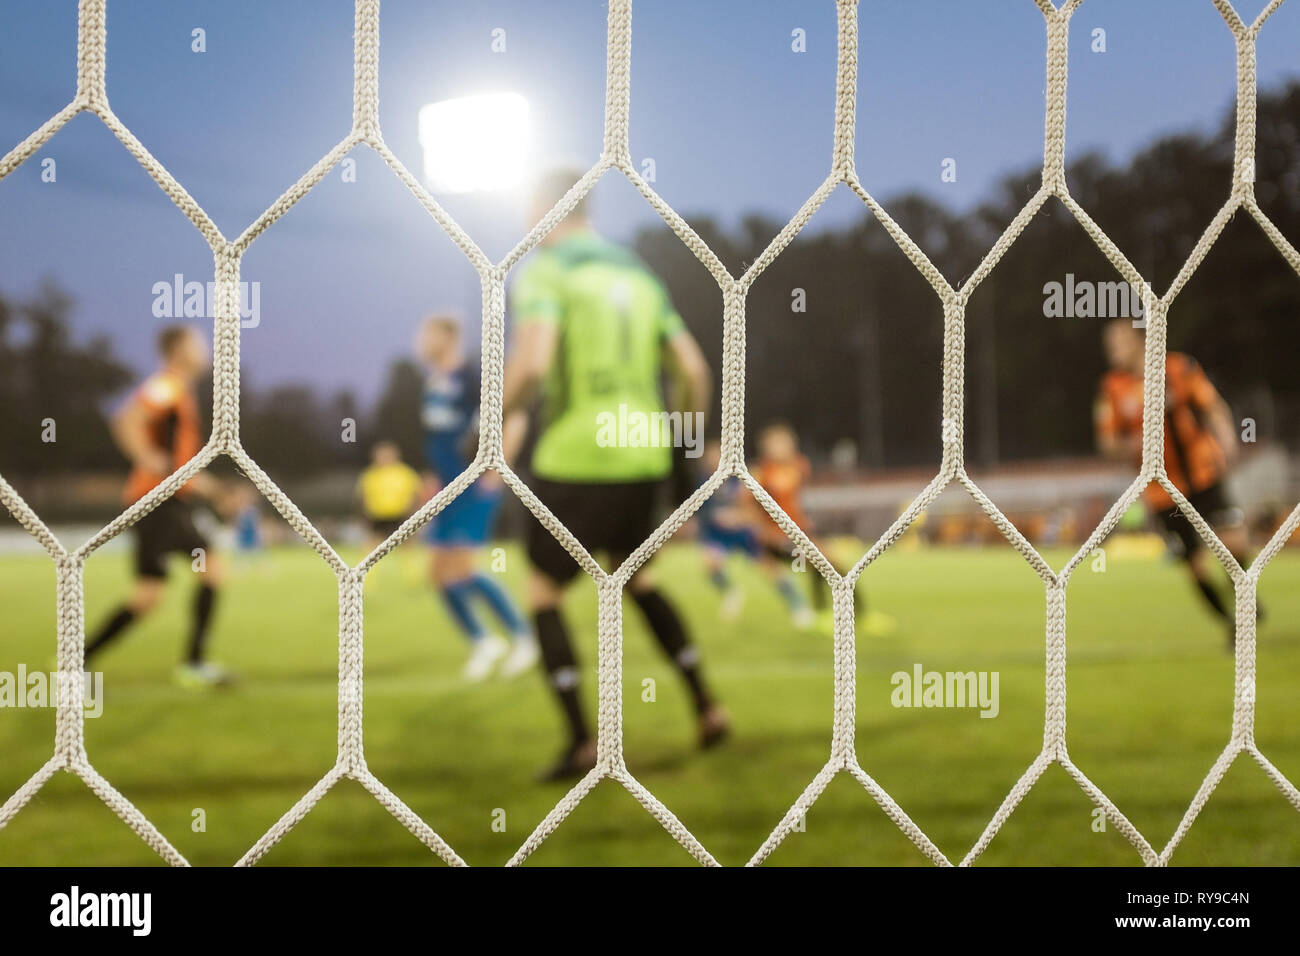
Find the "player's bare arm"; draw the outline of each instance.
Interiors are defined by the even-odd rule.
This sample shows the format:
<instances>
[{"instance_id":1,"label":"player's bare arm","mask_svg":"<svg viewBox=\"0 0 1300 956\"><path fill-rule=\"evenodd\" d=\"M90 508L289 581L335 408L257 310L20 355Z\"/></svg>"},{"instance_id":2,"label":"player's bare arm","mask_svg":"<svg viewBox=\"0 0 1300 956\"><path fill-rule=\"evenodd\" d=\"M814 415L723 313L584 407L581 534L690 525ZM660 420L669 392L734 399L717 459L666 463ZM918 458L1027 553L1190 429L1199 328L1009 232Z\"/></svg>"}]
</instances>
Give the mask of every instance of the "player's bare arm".
<instances>
[{"instance_id":1,"label":"player's bare arm","mask_svg":"<svg viewBox=\"0 0 1300 956\"><path fill-rule=\"evenodd\" d=\"M171 462L167 454L152 443L147 425L147 408L139 398L132 398L112 419L111 430L114 440L123 453L134 466L160 476L166 476L172 472Z\"/></svg>"},{"instance_id":2,"label":"player's bare arm","mask_svg":"<svg viewBox=\"0 0 1300 956\"><path fill-rule=\"evenodd\" d=\"M1110 418L1112 414L1108 404L1104 398L1099 398L1094 406L1094 428L1098 450L1106 459L1128 462L1139 455L1141 451L1141 434L1124 434L1109 426Z\"/></svg>"},{"instance_id":3,"label":"player's bare arm","mask_svg":"<svg viewBox=\"0 0 1300 956\"><path fill-rule=\"evenodd\" d=\"M503 453L507 466L513 467L526 437L528 423L526 414L521 410L515 410L505 415L503 423Z\"/></svg>"},{"instance_id":4,"label":"player's bare arm","mask_svg":"<svg viewBox=\"0 0 1300 956\"><path fill-rule=\"evenodd\" d=\"M670 397L679 410L706 413L710 402L712 391L712 375L707 361L693 336L688 331L681 331L667 339L664 345L666 363L670 373L676 394Z\"/></svg>"},{"instance_id":5,"label":"player's bare arm","mask_svg":"<svg viewBox=\"0 0 1300 956\"><path fill-rule=\"evenodd\" d=\"M534 395L546 371L553 360L558 344L558 329L555 324L547 322L528 322L516 327L513 345L504 370L503 399L503 414L507 416L524 408Z\"/></svg>"},{"instance_id":6,"label":"player's bare arm","mask_svg":"<svg viewBox=\"0 0 1300 956\"><path fill-rule=\"evenodd\" d=\"M1211 433L1223 451L1228 463L1234 462L1239 456L1239 448L1234 420L1230 409L1225 400L1216 395L1208 410L1207 419Z\"/></svg>"}]
</instances>

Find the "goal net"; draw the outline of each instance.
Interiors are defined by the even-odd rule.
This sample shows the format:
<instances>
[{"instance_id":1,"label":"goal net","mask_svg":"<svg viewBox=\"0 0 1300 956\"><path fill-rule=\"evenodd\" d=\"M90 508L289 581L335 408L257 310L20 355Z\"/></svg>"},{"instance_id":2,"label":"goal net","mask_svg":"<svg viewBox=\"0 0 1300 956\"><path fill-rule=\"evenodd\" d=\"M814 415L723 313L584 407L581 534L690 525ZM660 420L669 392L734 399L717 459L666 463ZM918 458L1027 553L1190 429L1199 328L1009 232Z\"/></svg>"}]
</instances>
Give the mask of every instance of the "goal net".
<instances>
[{"instance_id":1,"label":"goal net","mask_svg":"<svg viewBox=\"0 0 1300 956\"><path fill-rule=\"evenodd\" d=\"M164 860L182 866L187 861L149 819L92 766L83 740L84 568L88 556L166 499L220 455L229 456L337 575L339 608L337 761L236 863L257 863L340 779L355 779L413 834L448 863L464 864L455 849L369 770L363 747L363 580L376 564L491 468L593 578L598 594L598 764L557 803L510 858L511 866L525 861L604 778L620 783L698 862L717 864L710 851L629 771L623 755L621 597L629 579L727 479L738 477L832 587L834 684L829 758L749 860L761 864L798 824L836 774L851 774L924 855L937 865L968 865L980 856L1027 793L1054 762L1063 768L1148 865L1166 865L1233 762L1244 754L1254 760L1298 811L1300 792L1257 748L1254 737L1256 669L1256 591L1261 572L1300 525L1300 507L1293 511L1248 569L1240 565L1164 473L1162 416L1144 416L1140 472L1071 560L1055 570L967 474L963 450L965 310L970 297L1045 204L1055 198L1072 214L1124 280L1142 293L1146 318L1145 407L1164 406L1167 311L1236 212L1252 217L1298 274L1300 255L1257 204L1254 193L1258 34L1283 0L1274 0L1248 25L1227 0L1212 0L1236 43L1237 75L1235 159L1227 198L1164 293L1159 295L1070 192L1064 174L1069 23L1083 0L1033 0L1045 18L1046 104L1041 186L1013 219L963 285L953 286L859 181L854 162L858 44L857 0L837 0L838 38L833 146L826 178L745 272L735 275L637 171L628 148L632 0L609 0L603 149L598 162L501 261L493 263L387 146L378 119L379 0L356 0L353 119L350 132L242 232L230 239L111 110L106 91L106 0L79 0L75 99L0 159L3 180L79 113L91 112L105 124L209 243L215 262L213 427L208 442L191 461L83 544L70 551L2 477L0 501L49 554L57 569L57 652L60 681L53 755L0 808L3 828L59 770L76 774ZM358 145L373 148L466 256L482 282L481 444L474 462L360 563L349 566L240 443L240 281L241 257ZM625 176L718 282L724 303L720 466L620 567L607 573L504 461L502 435L506 276L606 173ZM842 576L747 471L744 459L745 307L748 290L841 185L857 195L925 279L943 304L941 464L933 479L855 565ZM855 752L855 638L852 593L858 579L953 482L967 491L1039 577L1044 589L1045 703L1042 746L962 860L949 859L859 762ZM1066 746L1066 589L1072 575L1152 481L1166 489L1228 572L1235 586L1237 631L1233 712L1229 736L1167 844L1159 848L1133 826L1114 802L1072 761Z\"/></svg>"}]
</instances>

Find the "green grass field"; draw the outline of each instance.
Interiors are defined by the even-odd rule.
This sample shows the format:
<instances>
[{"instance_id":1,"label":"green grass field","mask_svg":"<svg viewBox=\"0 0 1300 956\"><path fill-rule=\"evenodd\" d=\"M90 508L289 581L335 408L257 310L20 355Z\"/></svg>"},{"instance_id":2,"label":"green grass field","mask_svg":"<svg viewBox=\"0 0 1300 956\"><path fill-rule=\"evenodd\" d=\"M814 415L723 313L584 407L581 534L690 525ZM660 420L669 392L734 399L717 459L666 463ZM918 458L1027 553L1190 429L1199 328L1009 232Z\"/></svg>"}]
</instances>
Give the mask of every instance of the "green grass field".
<instances>
[{"instance_id":1,"label":"green grass field","mask_svg":"<svg viewBox=\"0 0 1300 956\"><path fill-rule=\"evenodd\" d=\"M188 583L182 570L163 609L102 658L107 698L103 717L86 721L90 760L195 864L230 865L334 763L336 742L337 587L319 558L302 548L276 551L233 575L215 620L214 657L240 672L242 684L226 692L195 694L174 687L169 675L183 642ZM953 861L960 860L1042 744L1044 589L1018 555L1006 549L889 551L862 579L875 605L899 621L890 637L859 640L857 751L861 762ZM828 756L832 692L830 639L791 631L779 600L753 570L735 567L749 594L741 620L724 625L693 545L671 545L655 564L665 588L679 600L702 647L707 673L734 717L735 737L718 751L697 754L684 691L654 649L633 607L626 610L625 723L629 767L725 865L745 863ZM365 735L368 766L473 865L504 863L564 790L533 783L533 775L558 750L560 724L538 675L466 688L457 679L465 651L434 596L417 582L422 555L415 551L385 561L367 601ZM1162 560L1113 557L1105 574L1081 569L1069 589L1069 745L1075 763L1103 788L1159 851L1165 844L1229 733L1233 671L1221 630L1203 613L1178 568ZM74 777L60 773L0 834L0 864L144 864L159 859ZM1300 864L1300 817L1252 761L1236 763L1174 857L1174 864ZM1139 864L1139 856L1116 831L1094 832L1091 803L1058 766L1050 769L979 860L983 864ZM1270 614L1259 641L1257 740L1263 752L1293 781L1300 780L1300 554L1284 554L1265 573L1260 592ZM269 864L440 864L438 860L354 782L337 786L264 860ZM851 778L841 775L769 863L930 865ZM620 787L606 780L530 860L540 864L693 864L693 860ZM53 648L54 574L48 558L0 559L4 620L0 670L47 669ZM920 662L926 670L998 671L1001 713L990 721L973 710L893 708L889 675ZM0 799L8 795L50 756L54 722L51 710L0 709ZM93 628L128 584L127 558L110 553L91 558L86 574L87 625ZM585 581L569 595L568 612L584 665L594 671L595 587ZM508 550L508 585L522 594L524 558ZM643 679L657 680L657 701L642 702ZM202 833L191 828L197 808L206 818Z\"/></svg>"}]
</instances>

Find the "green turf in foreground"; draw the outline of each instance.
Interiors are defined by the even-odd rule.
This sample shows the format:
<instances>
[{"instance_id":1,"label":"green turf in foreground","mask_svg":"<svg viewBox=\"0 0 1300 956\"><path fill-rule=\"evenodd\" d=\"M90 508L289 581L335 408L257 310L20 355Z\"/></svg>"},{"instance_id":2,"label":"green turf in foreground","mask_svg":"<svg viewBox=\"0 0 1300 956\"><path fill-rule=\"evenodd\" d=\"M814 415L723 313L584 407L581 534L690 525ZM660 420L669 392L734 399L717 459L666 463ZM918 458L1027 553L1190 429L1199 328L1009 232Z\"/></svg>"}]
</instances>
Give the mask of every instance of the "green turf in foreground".
<instances>
[{"instance_id":1,"label":"green turf in foreground","mask_svg":"<svg viewBox=\"0 0 1300 956\"><path fill-rule=\"evenodd\" d=\"M231 693L198 696L174 688L167 679L183 639L186 596L172 593L162 611L102 660L108 695L104 717L86 722L91 761L195 864L231 864L333 764L336 741L337 587L317 557L299 549L277 552L233 578L216 620L215 655L244 675ZM861 762L954 862L963 856L1041 744L1043 697L1043 587L1013 551L1005 549L889 552L863 578L871 599L900 622L894 635L859 640L857 750ZM628 764L724 864L746 862L828 756L832 691L829 640L790 632L780 604L757 576L738 566L749 599L740 621L723 625L693 547L673 545L657 562L665 587L680 600L703 647L709 674L734 716L737 735L724 749L695 754L685 698L630 607L626 617L625 717ZM564 792L531 781L559 745L558 724L538 676L468 689L456 680L464 652L433 595L388 564L367 604L365 742L370 768L473 864L502 864ZM1112 561L1105 575L1081 570L1069 590L1069 743L1074 760L1157 846L1162 848L1229 734L1232 676L1219 631L1201 612L1176 568L1162 561ZM0 864L126 864L157 858L78 781L61 774L0 833ZM1175 864L1300 864L1300 817L1251 761L1235 765L1174 858ZM1052 767L980 859L983 864L1137 864L1138 856L1116 832L1094 833L1092 805L1059 767ZM1299 555L1285 554L1265 573L1262 591L1271 615L1260 637L1257 739L1265 754L1294 781L1300 778L1300 698ZM441 864L357 785L344 781L265 860L273 864ZM927 864L855 782L841 775L769 862L776 864ZM606 780L531 859L538 864L687 864L692 860L620 787ZM53 647L53 571L45 558L0 559L0 592L5 608L0 670L46 667ZM890 705L890 675L920 662L926 669L998 671L1001 714L991 721L970 710L897 709ZM4 710L0 712L0 797L11 793L51 753L53 721L50 711ZM87 571L88 623L92 628L128 581L125 558L93 557ZM594 666L594 588L575 587L568 608L586 665ZM523 558L512 549L508 584L520 594ZM646 678L655 680L655 703L641 701ZM207 829L191 829L201 808Z\"/></svg>"}]
</instances>

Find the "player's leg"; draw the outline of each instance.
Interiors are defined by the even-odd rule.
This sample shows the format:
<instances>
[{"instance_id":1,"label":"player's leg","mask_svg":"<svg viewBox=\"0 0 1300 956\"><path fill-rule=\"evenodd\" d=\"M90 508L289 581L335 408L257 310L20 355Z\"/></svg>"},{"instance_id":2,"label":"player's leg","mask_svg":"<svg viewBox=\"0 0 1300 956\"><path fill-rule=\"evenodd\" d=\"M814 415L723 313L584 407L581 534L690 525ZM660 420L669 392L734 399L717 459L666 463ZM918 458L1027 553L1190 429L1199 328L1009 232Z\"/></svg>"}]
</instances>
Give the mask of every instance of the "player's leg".
<instances>
[{"instance_id":1,"label":"player's leg","mask_svg":"<svg viewBox=\"0 0 1300 956\"><path fill-rule=\"evenodd\" d=\"M560 610L565 583L535 566L530 572L528 589L529 605L534 617L544 666L550 687L556 696L566 720L570 743L576 747L592 738L584 715L578 693L580 675L571 640Z\"/></svg>"},{"instance_id":2,"label":"player's leg","mask_svg":"<svg viewBox=\"0 0 1300 956\"><path fill-rule=\"evenodd\" d=\"M730 729L726 713L716 702L703 679L697 646L690 639L681 616L658 586L648 566L642 565L628 582L628 593L643 615L652 633L688 688L698 719L701 746L708 747L722 740ZM611 561L617 567L650 534L657 483L647 482L612 486L609 513L615 517L615 523L610 526L606 543L611 551Z\"/></svg>"},{"instance_id":3,"label":"player's leg","mask_svg":"<svg viewBox=\"0 0 1300 956\"><path fill-rule=\"evenodd\" d=\"M1214 584L1212 573L1215 562L1206 548L1199 542L1183 558L1184 564L1206 605L1218 616L1230 625L1233 621L1233 612Z\"/></svg>"},{"instance_id":4,"label":"player's leg","mask_svg":"<svg viewBox=\"0 0 1300 956\"><path fill-rule=\"evenodd\" d=\"M473 590L468 583L474 568L472 550L461 547L438 544L431 549L431 561L430 565L432 584L442 599L448 611L468 640L473 643L478 643L486 636L487 632L473 607Z\"/></svg>"},{"instance_id":5,"label":"player's leg","mask_svg":"<svg viewBox=\"0 0 1300 956\"><path fill-rule=\"evenodd\" d=\"M472 546L473 553L471 585L476 593L489 607L511 637L511 649L501 666L501 676L512 677L532 668L537 662L539 655L538 645L526 620L496 575L484 571L480 560L482 550L490 541L503 498L501 489L487 489L481 480L462 495L466 500L463 528L463 539Z\"/></svg>"},{"instance_id":6,"label":"player's leg","mask_svg":"<svg viewBox=\"0 0 1300 956\"><path fill-rule=\"evenodd\" d=\"M1234 613L1220 595L1213 582L1212 573L1214 562L1203 541L1189 519L1175 506L1159 513L1159 520L1164 530L1168 547L1182 562L1206 605L1225 622L1232 623Z\"/></svg>"},{"instance_id":7,"label":"player's leg","mask_svg":"<svg viewBox=\"0 0 1300 956\"><path fill-rule=\"evenodd\" d=\"M522 615L512 599L498 581L482 569L475 557L470 560L474 567L470 582L475 591L488 605L493 613L514 639L528 638L530 632ZM472 549L472 554L477 555L478 549Z\"/></svg>"},{"instance_id":8,"label":"player's leg","mask_svg":"<svg viewBox=\"0 0 1300 956\"><path fill-rule=\"evenodd\" d=\"M700 745L707 748L721 741L729 732L729 720L725 711L717 702L708 688L703 676L697 647L689 636L679 613L657 585L649 569L643 565L632 577L628 585L628 593L641 612L655 638L680 675L690 694L698 720Z\"/></svg>"},{"instance_id":9,"label":"player's leg","mask_svg":"<svg viewBox=\"0 0 1300 956\"><path fill-rule=\"evenodd\" d=\"M186 654L176 673L176 680L184 686L195 687L219 686L230 683L233 677L221 666L207 660L206 648L213 614L227 571L225 562L193 524L193 512L188 503L178 502L181 506L174 515L174 535L172 549L192 561L191 566L198 579L190 609L190 628Z\"/></svg>"},{"instance_id":10,"label":"player's leg","mask_svg":"<svg viewBox=\"0 0 1300 956\"><path fill-rule=\"evenodd\" d=\"M1244 523L1217 523L1211 518L1212 528L1235 560L1244 568L1248 568L1253 558L1250 548L1247 531Z\"/></svg>"},{"instance_id":11,"label":"player's leg","mask_svg":"<svg viewBox=\"0 0 1300 956\"><path fill-rule=\"evenodd\" d=\"M529 574L529 603L533 613L541 656L548 683L566 722L568 741L556 762L538 775L541 781L556 781L580 776L595 767L597 752L595 741L587 724L580 699L580 674L570 638L559 609L564 584L535 568Z\"/></svg>"},{"instance_id":12,"label":"player's leg","mask_svg":"<svg viewBox=\"0 0 1300 956\"><path fill-rule=\"evenodd\" d=\"M823 624L829 629L833 628L833 618L830 606L832 593L830 585L820 573L812 569L815 579L813 583L814 592L813 602ZM824 555L834 571L842 576L849 570L839 562L825 542L810 536L813 545ZM865 600L861 589L855 588L853 594L855 618L862 618L866 609Z\"/></svg>"},{"instance_id":13,"label":"player's leg","mask_svg":"<svg viewBox=\"0 0 1300 956\"><path fill-rule=\"evenodd\" d=\"M725 567L726 557L726 552L723 546L711 536L701 543L708 578L710 582L720 594L726 595L732 586Z\"/></svg>"},{"instance_id":14,"label":"player's leg","mask_svg":"<svg viewBox=\"0 0 1300 956\"><path fill-rule=\"evenodd\" d=\"M816 618L806 596L797 584L791 565L793 558L792 546L787 542L784 546L772 544L758 546L756 557L760 567L784 599L790 612L792 621L798 630L809 630L814 626Z\"/></svg>"},{"instance_id":15,"label":"player's leg","mask_svg":"<svg viewBox=\"0 0 1300 956\"><path fill-rule=\"evenodd\" d=\"M565 721L568 742L556 763L538 776L543 781L560 780L582 775L596 765L596 746L584 714L579 694L580 675L571 640L560 610L564 588L579 571L577 563L552 534L538 522L530 522L526 542L530 565L528 601L547 681ZM576 487L538 479L534 488L562 523L586 543L585 534L592 522L593 507Z\"/></svg>"},{"instance_id":16,"label":"player's leg","mask_svg":"<svg viewBox=\"0 0 1300 956\"><path fill-rule=\"evenodd\" d=\"M127 599L107 618L86 642L85 658L87 662L115 640L131 626L155 608L163 596L166 580L165 575L137 576Z\"/></svg>"},{"instance_id":17,"label":"player's leg","mask_svg":"<svg viewBox=\"0 0 1300 956\"><path fill-rule=\"evenodd\" d=\"M1165 532L1167 545L1176 557L1182 561L1193 583L1205 604L1219 619L1226 629L1228 646L1232 647L1235 643L1235 604L1230 593L1226 601L1215 585L1213 575L1216 562L1192 524L1176 506L1159 513L1159 520Z\"/></svg>"},{"instance_id":18,"label":"player's leg","mask_svg":"<svg viewBox=\"0 0 1300 956\"><path fill-rule=\"evenodd\" d=\"M509 650L508 644L500 637L487 631L474 607L476 588L473 580L475 572L476 552L473 548L442 543L433 548L432 571L435 586L449 612L471 644L471 652L462 674L466 680L479 681L486 679Z\"/></svg>"},{"instance_id":19,"label":"player's leg","mask_svg":"<svg viewBox=\"0 0 1300 956\"><path fill-rule=\"evenodd\" d=\"M1225 523L1212 523L1213 529L1235 560L1244 568L1248 568L1253 560L1249 545L1249 536L1244 522L1238 511L1237 516L1227 518ZM1234 595L1234 617L1228 621L1228 643L1230 648L1235 648L1236 639L1235 600ZM1256 621L1261 624L1266 618L1265 607L1256 595Z\"/></svg>"},{"instance_id":20,"label":"player's leg","mask_svg":"<svg viewBox=\"0 0 1300 956\"><path fill-rule=\"evenodd\" d=\"M786 552L787 560L793 562L796 558L803 564L805 573L810 577L809 590L810 603L815 613L821 617L827 617L831 612L831 590L829 584L816 569L811 566L811 562L807 555L803 555L797 547L790 543ZM771 549L774 557L779 553L779 548L775 547Z\"/></svg>"},{"instance_id":21,"label":"player's leg","mask_svg":"<svg viewBox=\"0 0 1300 956\"><path fill-rule=\"evenodd\" d=\"M205 658L206 644L210 628L210 623L217 596L225 581L226 567L222 556L216 553L207 555L205 570L198 573L199 581L192 606L191 631L186 658L189 663L200 664Z\"/></svg>"},{"instance_id":22,"label":"player's leg","mask_svg":"<svg viewBox=\"0 0 1300 956\"><path fill-rule=\"evenodd\" d=\"M165 501L157 508L140 518L132 528L135 580L128 598L87 638L85 656L87 662L122 635L125 631L155 608L163 596L167 573L166 508L173 502Z\"/></svg>"},{"instance_id":23,"label":"player's leg","mask_svg":"<svg viewBox=\"0 0 1300 956\"><path fill-rule=\"evenodd\" d=\"M744 594L728 573L726 563L731 544L726 538L714 531L702 543L704 558L709 580L721 595L720 614L723 620L732 621L739 617L743 608Z\"/></svg>"},{"instance_id":24,"label":"player's leg","mask_svg":"<svg viewBox=\"0 0 1300 956\"><path fill-rule=\"evenodd\" d=\"M1231 499L1225 487L1219 483L1189 499L1199 513L1204 516L1236 562L1243 568L1249 568L1254 556L1250 547L1249 534L1243 511ZM1256 621L1263 622L1266 616L1263 604L1256 599ZM1235 621L1231 640L1235 645Z\"/></svg>"},{"instance_id":25,"label":"player's leg","mask_svg":"<svg viewBox=\"0 0 1300 956\"><path fill-rule=\"evenodd\" d=\"M1189 502L1204 517L1236 562L1243 568L1248 568L1254 557L1250 552L1249 536L1243 511L1233 503L1224 486L1220 482L1190 497ZM1233 594L1232 613L1227 622L1229 647L1234 649L1236 637L1235 606L1235 596ZM1265 618L1265 609L1256 599L1256 620L1261 623Z\"/></svg>"},{"instance_id":26,"label":"player's leg","mask_svg":"<svg viewBox=\"0 0 1300 956\"><path fill-rule=\"evenodd\" d=\"M860 584L852 589L852 594L856 633L865 637L885 637L890 635L897 629L897 622L893 617L870 606L867 601L864 588ZM840 562L834 555L832 549L822 542L814 539L814 542L826 557L836 572L842 576L847 574L851 567ZM833 617L827 615L824 620L828 630L833 630Z\"/></svg>"},{"instance_id":27,"label":"player's leg","mask_svg":"<svg viewBox=\"0 0 1300 956\"><path fill-rule=\"evenodd\" d=\"M474 608L475 588L470 583L476 569L477 551L465 537L464 528L465 501L463 495L448 503L427 528L426 539L431 547L430 572L432 586L442 599L447 609L471 644L478 645L489 636ZM505 644L497 640L494 645Z\"/></svg>"}]
</instances>

